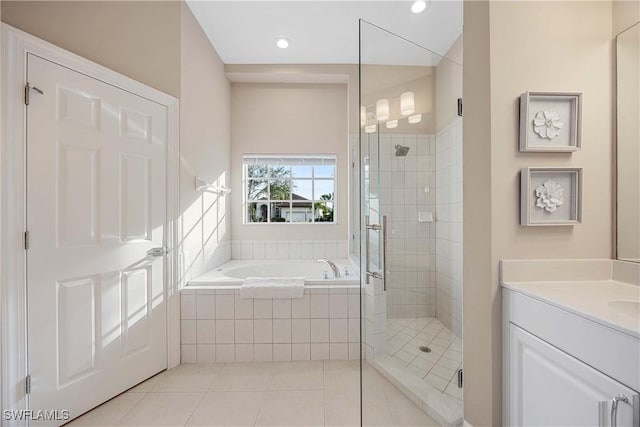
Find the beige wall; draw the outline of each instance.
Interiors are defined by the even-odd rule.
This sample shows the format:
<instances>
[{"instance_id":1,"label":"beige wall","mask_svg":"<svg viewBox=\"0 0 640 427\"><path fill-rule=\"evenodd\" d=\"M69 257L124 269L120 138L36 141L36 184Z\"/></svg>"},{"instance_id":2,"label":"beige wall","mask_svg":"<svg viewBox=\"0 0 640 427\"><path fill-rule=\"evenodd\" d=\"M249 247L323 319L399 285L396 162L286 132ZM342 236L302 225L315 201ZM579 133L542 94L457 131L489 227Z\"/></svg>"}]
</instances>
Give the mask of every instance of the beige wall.
<instances>
[{"instance_id":1,"label":"beige wall","mask_svg":"<svg viewBox=\"0 0 640 427\"><path fill-rule=\"evenodd\" d=\"M462 34L454 43L436 67L435 92L435 123L436 133L452 123L457 117L457 99L462 97L462 88L463 70L462 66L463 54L463 41Z\"/></svg>"},{"instance_id":2,"label":"beige wall","mask_svg":"<svg viewBox=\"0 0 640 427\"><path fill-rule=\"evenodd\" d=\"M634 24L640 21L640 1L636 0L615 0L612 2L613 6L613 25L612 34L616 35L628 28Z\"/></svg>"},{"instance_id":3,"label":"beige wall","mask_svg":"<svg viewBox=\"0 0 640 427\"><path fill-rule=\"evenodd\" d=\"M640 82L640 23L618 35L616 55L617 59L617 142L616 146L617 154L617 249L616 254L619 259L640 261Z\"/></svg>"},{"instance_id":4,"label":"beige wall","mask_svg":"<svg viewBox=\"0 0 640 427\"><path fill-rule=\"evenodd\" d=\"M226 262L231 248L223 244L230 239L230 210L229 197L206 192L195 192L194 181L196 176L215 183L230 186L230 84L224 73L224 65L188 7L183 3L181 13L180 67L181 71L180 89L181 95L180 114L181 150L180 195L182 237L183 273L185 279L196 276L222 262Z\"/></svg>"},{"instance_id":5,"label":"beige wall","mask_svg":"<svg viewBox=\"0 0 640 427\"><path fill-rule=\"evenodd\" d=\"M500 306L494 283L494 259L492 255L492 183L490 81L490 18L489 3L485 1L466 0L464 5L463 88L464 107L463 124L463 194L463 222L464 226L463 243L463 333L464 337L463 354L465 376L464 393L464 409L465 419L476 427L483 426L500 425L500 385L501 343L499 339Z\"/></svg>"},{"instance_id":6,"label":"beige wall","mask_svg":"<svg viewBox=\"0 0 640 427\"><path fill-rule=\"evenodd\" d=\"M177 97L180 90L180 2L174 1L39 1L2 1L2 21L17 28L158 89Z\"/></svg>"},{"instance_id":7,"label":"beige wall","mask_svg":"<svg viewBox=\"0 0 640 427\"><path fill-rule=\"evenodd\" d=\"M231 159L232 195L232 236L234 240L294 240L299 239L348 240L348 175L347 85L340 84L233 83L231 91L232 155ZM336 200L337 224L306 225L274 224L243 225L242 155L247 153L258 154L278 154L289 153L316 154L335 153L337 157Z\"/></svg>"},{"instance_id":8,"label":"beige wall","mask_svg":"<svg viewBox=\"0 0 640 427\"><path fill-rule=\"evenodd\" d=\"M225 64L225 70L231 81L262 83L346 83L348 94L348 111L349 133L359 134L359 89L358 64Z\"/></svg>"},{"instance_id":9,"label":"beige wall","mask_svg":"<svg viewBox=\"0 0 640 427\"><path fill-rule=\"evenodd\" d=\"M612 254L612 95L612 7L609 1L579 2L519 2L465 2L464 84L466 101L464 155L467 160L464 165L464 206L474 206L473 212L466 209L464 219L465 301L477 301L481 303L465 305L465 416L472 425L500 424L501 374L501 302L499 288L498 261L507 258L610 258ZM571 154L518 153L518 96L528 90L567 91L584 91L582 150ZM584 167L583 225L571 227L520 227L519 222L519 169L528 166Z\"/></svg>"}]
</instances>

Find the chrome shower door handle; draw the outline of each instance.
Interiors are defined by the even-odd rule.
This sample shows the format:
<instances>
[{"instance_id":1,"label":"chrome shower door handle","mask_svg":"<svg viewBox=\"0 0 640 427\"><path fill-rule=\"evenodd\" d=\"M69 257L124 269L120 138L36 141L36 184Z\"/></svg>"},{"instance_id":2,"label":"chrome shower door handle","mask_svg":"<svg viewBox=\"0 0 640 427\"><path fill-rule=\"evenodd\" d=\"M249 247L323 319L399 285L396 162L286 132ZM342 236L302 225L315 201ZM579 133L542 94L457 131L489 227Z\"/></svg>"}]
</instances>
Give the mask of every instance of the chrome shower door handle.
<instances>
[{"instance_id":1,"label":"chrome shower door handle","mask_svg":"<svg viewBox=\"0 0 640 427\"><path fill-rule=\"evenodd\" d=\"M617 420L618 406L620 402L626 403L628 404L629 403L629 399L625 396L621 394L617 394L619 395L613 397L612 399L611 418L611 427L617 427Z\"/></svg>"},{"instance_id":2,"label":"chrome shower door handle","mask_svg":"<svg viewBox=\"0 0 640 427\"><path fill-rule=\"evenodd\" d=\"M387 271L386 267L387 261L387 217L388 216L384 215L381 229L382 233L382 259L383 291L387 291Z\"/></svg>"}]
</instances>

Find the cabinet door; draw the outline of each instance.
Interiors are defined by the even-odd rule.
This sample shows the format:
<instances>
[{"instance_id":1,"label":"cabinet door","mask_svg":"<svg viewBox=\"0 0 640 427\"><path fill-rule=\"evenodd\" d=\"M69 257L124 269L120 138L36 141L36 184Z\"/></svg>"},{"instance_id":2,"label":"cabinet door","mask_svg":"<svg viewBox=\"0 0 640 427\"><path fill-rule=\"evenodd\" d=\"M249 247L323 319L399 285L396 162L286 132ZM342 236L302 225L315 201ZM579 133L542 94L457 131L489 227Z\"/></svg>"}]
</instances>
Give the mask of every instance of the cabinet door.
<instances>
[{"instance_id":1,"label":"cabinet door","mask_svg":"<svg viewBox=\"0 0 640 427\"><path fill-rule=\"evenodd\" d=\"M634 411L639 410L631 405L637 393L580 361L550 345L513 324L509 324L510 366L509 426L611 426L612 398L620 394L629 398L629 403L619 402L617 413L617 426L632 426L634 422ZM593 351L603 351L595 347Z\"/></svg>"}]
</instances>

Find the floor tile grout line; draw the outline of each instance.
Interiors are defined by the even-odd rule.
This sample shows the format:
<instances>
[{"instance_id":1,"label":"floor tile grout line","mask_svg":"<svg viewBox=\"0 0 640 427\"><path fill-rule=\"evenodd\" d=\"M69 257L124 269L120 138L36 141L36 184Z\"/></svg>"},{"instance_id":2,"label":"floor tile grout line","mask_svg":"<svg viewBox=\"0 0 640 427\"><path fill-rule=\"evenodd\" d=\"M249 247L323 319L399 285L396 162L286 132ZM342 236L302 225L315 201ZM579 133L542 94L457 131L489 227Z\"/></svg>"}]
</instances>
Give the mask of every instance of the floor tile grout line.
<instances>
[{"instance_id":1,"label":"floor tile grout line","mask_svg":"<svg viewBox=\"0 0 640 427\"><path fill-rule=\"evenodd\" d=\"M187 419L187 420L183 426L188 426L189 424L189 422L200 405L204 399L205 395L206 397L206 392L203 392L201 396L199 401L198 402L194 407L194 408L191 413Z\"/></svg>"}]
</instances>

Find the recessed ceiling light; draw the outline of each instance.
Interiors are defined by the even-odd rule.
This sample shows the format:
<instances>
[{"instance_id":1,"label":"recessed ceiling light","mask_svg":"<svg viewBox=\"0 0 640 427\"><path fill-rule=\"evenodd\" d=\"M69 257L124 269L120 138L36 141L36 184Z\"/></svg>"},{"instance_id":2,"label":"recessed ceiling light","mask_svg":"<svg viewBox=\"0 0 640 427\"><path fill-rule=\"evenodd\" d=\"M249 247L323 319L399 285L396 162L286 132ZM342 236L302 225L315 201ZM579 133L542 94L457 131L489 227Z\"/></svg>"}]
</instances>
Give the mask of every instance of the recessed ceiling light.
<instances>
[{"instance_id":1,"label":"recessed ceiling light","mask_svg":"<svg viewBox=\"0 0 640 427\"><path fill-rule=\"evenodd\" d=\"M426 1L424 0L417 0L411 5L411 10L414 14L418 14L422 12L426 9L427 5Z\"/></svg>"},{"instance_id":2,"label":"recessed ceiling light","mask_svg":"<svg viewBox=\"0 0 640 427\"><path fill-rule=\"evenodd\" d=\"M289 47L290 45L290 40L286 38L282 37L277 39L276 40L276 44L278 48L285 49Z\"/></svg>"}]
</instances>

